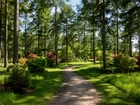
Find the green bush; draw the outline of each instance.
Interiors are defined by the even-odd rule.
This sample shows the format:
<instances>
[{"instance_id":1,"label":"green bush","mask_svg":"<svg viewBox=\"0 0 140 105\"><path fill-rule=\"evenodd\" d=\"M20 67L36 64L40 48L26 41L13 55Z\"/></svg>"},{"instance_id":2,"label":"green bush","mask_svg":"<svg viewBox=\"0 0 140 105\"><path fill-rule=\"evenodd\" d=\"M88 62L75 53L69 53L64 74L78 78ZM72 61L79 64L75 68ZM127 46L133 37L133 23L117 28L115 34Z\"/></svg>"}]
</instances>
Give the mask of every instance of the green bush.
<instances>
[{"instance_id":1,"label":"green bush","mask_svg":"<svg viewBox=\"0 0 140 105\"><path fill-rule=\"evenodd\" d=\"M53 67L55 62L50 58L47 58L47 66L49 67Z\"/></svg>"},{"instance_id":2,"label":"green bush","mask_svg":"<svg viewBox=\"0 0 140 105\"><path fill-rule=\"evenodd\" d=\"M9 77L8 78L7 83L6 84L11 87L12 90L17 93L22 94L20 93L25 93L28 88L29 88L30 84L30 78L29 74L24 70L27 69L23 66L19 66L18 64L14 64L16 65L13 65L12 71Z\"/></svg>"},{"instance_id":3,"label":"green bush","mask_svg":"<svg viewBox=\"0 0 140 105\"><path fill-rule=\"evenodd\" d=\"M44 58L30 58L30 60L29 58L27 62L28 70L32 73L39 72L43 72L44 71L47 64L47 60Z\"/></svg>"}]
</instances>

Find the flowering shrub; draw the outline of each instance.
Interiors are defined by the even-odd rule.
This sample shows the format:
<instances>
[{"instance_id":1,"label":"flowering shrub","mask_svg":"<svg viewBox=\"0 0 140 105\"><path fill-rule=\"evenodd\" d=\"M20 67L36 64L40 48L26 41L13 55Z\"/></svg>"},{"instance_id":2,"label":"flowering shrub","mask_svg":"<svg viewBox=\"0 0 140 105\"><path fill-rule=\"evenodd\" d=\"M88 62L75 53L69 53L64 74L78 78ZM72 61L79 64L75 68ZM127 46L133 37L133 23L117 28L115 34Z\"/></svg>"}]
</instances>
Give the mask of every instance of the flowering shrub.
<instances>
[{"instance_id":1,"label":"flowering shrub","mask_svg":"<svg viewBox=\"0 0 140 105\"><path fill-rule=\"evenodd\" d=\"M39 57L35 54L30 54L26 57L29 58L37 58Z\"/></svg>"},{"instance_id":2,"label":"flowering shrub","mask_svg":"<svg viewBox=\"0 0 140 105\"><path fill-rule=\"evenodd\" d=\"M47 55L47 64L49 67L53 67L56 60L56 54L52 52L48 52Z\"/></svg>"},{"instance_id":3,"label":"flowering shrub","mask_svg":"<svg viewBox=\"0 0 140 105\"><path fill-rule=\"evenodd\" d=\"M112 58L114 58L114 67L119 71L125 72L129 70L133 70L136 66L137 59L133 57L125 56L125 55L121 53L117 55L116 55Z\"/></svg>"},{"instance_id":4,"label":"flowering shrub","mask_svg":"<svg viewBox=\"0 0 140 105\"><path fill-rule=\"evenodd\" d=\"M138 65L138 69L140 70L140 56L137 56L135 57L137 60L136 64Z\"/></svg>"},{"instance_id":5,"label":"flowering shrub","mask_svg":"<svg viewBox=\"0 0 140 105\"><path fill-rule=\"evenodd\" d=\"M26 65L26 63L28 59L26 58L20 58L19 61L20 64Z\"/></svg>"},{"instance_id":6,"label":"flowering shrub","mask_svg":"<svg viewBox=\"0 0 140 105\"><path fill-rule=\"evenodd\" d=\"M127 72L131 70L135 70L133 69L137 67L136 63L137 61L137 59L133 57L125 56L125 55L121 53L117 55L115 55L109 59L107 61L107 67L109 68L110 67L114 67L116 72Z\"/></svg>"},{"instance_id":7,"label":"flowering shrub","mask_svg":"<svg viewBox=\"0 0 140 105\"><path fill-rule=\"evenodd\" d=\"M31 73L38 72L43 72L45 69L47 63L46 59L42 58L38 58L40 57L36 58L30 58L27 62L28 69Z\"/></svg>"}]
</instances>

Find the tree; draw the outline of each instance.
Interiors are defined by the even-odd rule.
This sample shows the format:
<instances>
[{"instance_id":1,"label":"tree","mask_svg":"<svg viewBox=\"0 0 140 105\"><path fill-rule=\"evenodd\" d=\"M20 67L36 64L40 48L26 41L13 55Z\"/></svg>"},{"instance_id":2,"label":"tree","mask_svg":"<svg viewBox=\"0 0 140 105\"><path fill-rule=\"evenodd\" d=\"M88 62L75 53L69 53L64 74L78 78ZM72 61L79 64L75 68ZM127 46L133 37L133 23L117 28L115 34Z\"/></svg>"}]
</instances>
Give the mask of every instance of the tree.
<instances>
[{"instance_id":1,"label":"tree","mask_svg":"<svg viewBox=\"0 0 140 105\"><path fill-rule=\"evenodd\" d=\"M18 26L19 26L18 22L19 8L19 0L14 0L14 34L13 38L14 36L13 45L13 64L17 63L18 61Z\"/></svg>"},{"instance_id":2,"label":"tree","mask_svg":"<svg viewBox=\"0 0 140 105\"><path fill-rule=\"evenodd\" d=\"M2 37L2 0L0 0L0 62L1 60L1 53L2 47L1 49Z\"/></svg>"},{"instance_id":3,"label":"tree","mask_svg":"<svg viewBox=\"0 0 140 105\"><path fill-rule=\"evenodd\" d=\"M103 51L103 68L106 69L106 38L105 25L105 0L103 0L103 8L102 13L103 11L102 24L102 37Z\"/></svg>"},{"instance_id":4,"label":"tree","mask_svg":"<svg viewBox=\"0 0 140 105\"><path fill-rule=\"evenodd\" d=\"M6 0L5 3L5 31L4 44L4 56L5 54L4 59L4 67L8 67L8 0Z\"/></svg>"}]
</instances>

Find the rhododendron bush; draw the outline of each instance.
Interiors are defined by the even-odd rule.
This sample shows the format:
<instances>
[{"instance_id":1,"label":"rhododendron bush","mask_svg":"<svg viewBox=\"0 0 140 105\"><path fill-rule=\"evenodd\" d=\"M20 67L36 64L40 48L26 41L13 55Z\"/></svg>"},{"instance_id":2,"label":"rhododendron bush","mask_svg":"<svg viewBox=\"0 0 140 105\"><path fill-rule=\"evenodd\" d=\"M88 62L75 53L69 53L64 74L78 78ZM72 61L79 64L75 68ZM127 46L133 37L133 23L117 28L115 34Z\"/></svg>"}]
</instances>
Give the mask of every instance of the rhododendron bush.
<instances>
[{"instance_id":1,"label":"rhododendron bush","mask_svg":"<svg viewBox=\"0 0 140 105\"><path fill-rule=\"evenodd\" d=\"M130 57L127 55L125 55L121 53L117 54L119 55L113 55L115 56L111 57L110 61L107 62L110 63L106 65L112 64L109 66L115 67L115 70L118 72L127 72L133 70L137 67L137 63L136 65L137 59L134 57Z\"/></svg>"}]
</instances>

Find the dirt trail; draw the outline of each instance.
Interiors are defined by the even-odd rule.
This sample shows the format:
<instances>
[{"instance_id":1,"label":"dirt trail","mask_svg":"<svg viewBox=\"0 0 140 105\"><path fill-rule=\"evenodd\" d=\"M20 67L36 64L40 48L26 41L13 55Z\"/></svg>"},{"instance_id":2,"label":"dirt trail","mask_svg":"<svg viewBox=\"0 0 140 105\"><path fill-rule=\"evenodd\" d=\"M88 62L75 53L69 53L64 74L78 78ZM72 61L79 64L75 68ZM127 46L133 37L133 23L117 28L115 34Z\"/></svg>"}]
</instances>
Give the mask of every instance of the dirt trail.
<instances>
[{"instance_id":1,"label":"dirt trail","mask_svg":"<svg viewBox=\"0 0 140 105\"><path fill-rule=\"evenodd\" d=\"M50 101L50 103L46 105L101 105L101 98L99 94L96 90L94 86L86 80L80 76L79 76L73 72L72 71L72 67L68 67L68 68L63 69L64 82L62 87L59 93L55 98L54 96L54 99Z\"/></svg>"}]
</instances>

